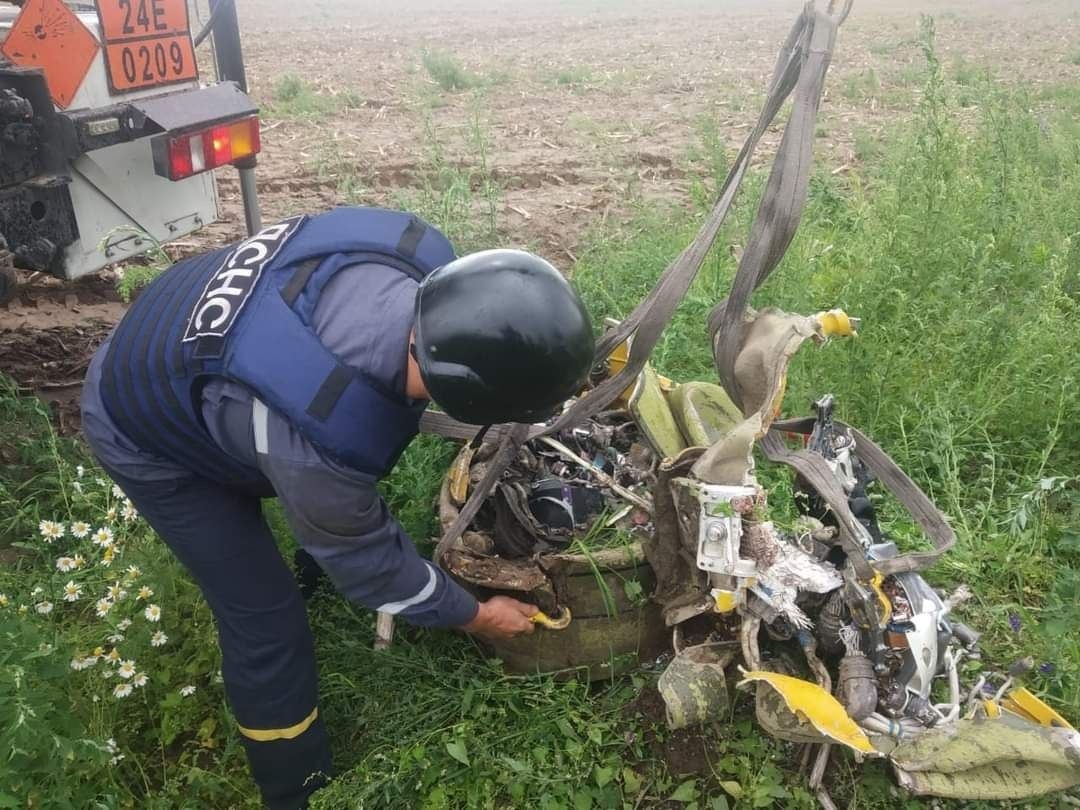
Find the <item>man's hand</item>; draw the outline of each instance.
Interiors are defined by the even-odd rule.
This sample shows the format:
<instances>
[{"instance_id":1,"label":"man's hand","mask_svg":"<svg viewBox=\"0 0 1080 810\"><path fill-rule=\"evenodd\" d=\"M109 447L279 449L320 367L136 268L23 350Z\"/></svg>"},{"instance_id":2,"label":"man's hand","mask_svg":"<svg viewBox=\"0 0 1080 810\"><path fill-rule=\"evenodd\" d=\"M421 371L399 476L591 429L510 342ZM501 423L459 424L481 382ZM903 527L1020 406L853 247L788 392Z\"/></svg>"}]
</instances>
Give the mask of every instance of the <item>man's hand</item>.
<instances>
[{"instance_id":1,"label":"man's hand","mask_svg":"<svg viewBox=\"0 0 1080 810\"><path fill-rule=\"evenodd\" d=\"M538 607L504 596L495 596L485 602L480 602L478 612L472 621L461 628L466 632L491 639L510 638L525 633L532 633L536 628L530 618L538 613Z\"/></svg>"}]
</instances>

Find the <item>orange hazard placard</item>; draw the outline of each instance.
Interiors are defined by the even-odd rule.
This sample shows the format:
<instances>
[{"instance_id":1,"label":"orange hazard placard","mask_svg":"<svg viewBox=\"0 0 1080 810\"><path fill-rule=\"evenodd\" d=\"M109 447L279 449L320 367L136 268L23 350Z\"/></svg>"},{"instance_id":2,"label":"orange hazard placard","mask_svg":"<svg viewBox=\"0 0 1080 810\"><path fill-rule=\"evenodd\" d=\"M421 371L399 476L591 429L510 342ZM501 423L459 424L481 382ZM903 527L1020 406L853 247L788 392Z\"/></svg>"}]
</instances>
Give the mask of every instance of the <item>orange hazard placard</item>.
<instances>
[{"instance_id":1,"label":"orange hazard placard","mask_svg":"<svg viewBox=\"0 0 1080 810\"><path fill-rule=\"evenodd\" d=\"M50 94L57 107L63 109L69 106L99 50L99 44L91 32L61 0L29 0L23 6L0 50L11 62L21 67L36 67L43 70Z\"/></svg>"},{"instance_id":2,"label":"orange hazard placard","mask_svg":"<svg viewBox=\"0 0 1080 810\"><path fill-rule=\"evenodd\" d=\"M115 92L125 92L155 86L195 80L198 76L192 40L186 0L98 0L97 5L105 51L105 58L110 87Z\"/></svg>"}]
</instances>

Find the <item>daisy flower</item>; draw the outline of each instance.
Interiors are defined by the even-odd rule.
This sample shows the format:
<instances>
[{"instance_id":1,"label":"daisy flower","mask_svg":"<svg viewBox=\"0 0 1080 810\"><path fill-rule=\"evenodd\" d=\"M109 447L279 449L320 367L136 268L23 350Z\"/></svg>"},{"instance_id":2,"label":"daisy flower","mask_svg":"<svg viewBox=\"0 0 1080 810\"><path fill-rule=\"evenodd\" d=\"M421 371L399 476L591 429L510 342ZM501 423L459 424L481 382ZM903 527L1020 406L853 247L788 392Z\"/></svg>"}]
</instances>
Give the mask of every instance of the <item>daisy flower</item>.
<instances>
[{"instance_id":1,"label":"daisy flower","mask_svg":"<svg viewBox=\"0 0 1080 810\"><path fill-rule=\"evenodd\" d=\"M82 588L73 581L69 581L64 587L64 594L63 599L69 602L73 602L79 599L82 594Z\"/></svg>"},{"instance_id":2,"label":"daisy flower","mask_svg":"<svg viewBox=\"0 0 1080 810\"><path fill-rule=\"evenodd\" d=\"M105 551L99 564L105 567L110 567L114 558L116 548L111 546L105 550Z\"/></svg>"},{"instance_id":3,"label":"daisy flower","mask_svg":"<svg viewBox=\"0 0 1080 810\"><path fill-rule=\"evenodd\" d=\"M82 478L85 472L85 467L82 465L77 465L76 470L77 477Z\"/></svg>"},{"instance_id":4,"label":"daisy flower","mask_svg":"<svg viewBox=\"0 0 1080 810\"><path fill-rule=\"evenodd\" d=\"M82 539L86 537L90 534L92 528L89 523L82 521L76 521L71 524L71 532L74 537L78 539Z\"/></svg>"},{"instance_id":5,"label":"daisy flower","mask_svg":"<svg viewBox=\"0 0 1080 810\"><path fill-rule=\"evenodd\" d=\"M97 657L93 656L86 656L88 657L77 658L73 658L70 665L73 670L79 671L84 670L93 666L97 663Z\"/></svg>"},{"instance_id":6,"label":"daisy flower","mask_svg":"<svg viewBox=\"0 0 1080 810\"><path fill-rule=\"evenodd\" d=\"M130 565L125 571L126 578L133 580L138 578L142 574L141 570L138 566L134 565Z\"/></svg>"},{"instance_id":7,"label":"daisy flower","mask_svg":"<svg viewBox=\"0 0 1080 810\"><path fill-rule=\"evenodd\" d=\"M36 604L35 608L38 613L42 615L48 615L53 609L53 603L48 601L43 601Z\"/></svg>"},{"instance_id":8,"label":"daisy flower","mask_svg":"<svg viewBox=\"0 0 1080 810\"><path fill-rule=\"evenodd\" d=\"M113 606L113 602L106 598L101 598L95 604L95 609L96 615L100 618L105 618L108 614Z\"/></svg>"},{"instance_id":9,"label":"daisy flower","mask_svg":"<svg viewBox=\"0 0 1080 810\"><path fill-rule=\"evenodd\" d=\"M39 521L39 532L46 543L51 543L55 540L63 537L65 530L63 523L46 520Z\"/></svg>"},{"instance_id":10,"label":"daisy flower","mask_svg":"<svg viewBox=\"0 0 1080 810\"><path fill-rule=\"evenodd\" d=\"M120 653L116 647L114 647L103 657L107 660L113 663L118 663L121 659Z\"/></svg>"},{"instance_id":11,"label":"daisy flower","mask_svg":"<svg viewBox=\"0 0 1080 810\"><path fill-rule=\"evenodd\" d=\"M117 675L125 680L133 677L136 673L135 661L130 660L123 660L117 668Z\"/></svg>"},{"instance_id":12,"label":"daisy flower","mask_svg":"<svg viewBox=\"0 0 1080 810\"><path fill-rule=\"evenodd\" d=\"M153 591L150 587L146 586L142 586L137 593L137 599L142 600L148 599L153 596Z\"/></svg>"},{"instance_id":13,"label":"daisy flower","mask_svg":"<svg viewBox=\"0 0 1080 810\"><path fill-rule=\"evenodd\" d=\"M149 604L144 611L144 615L146 619L152 622L158 622L161 617L161 610L159 606L155 604Z\"/></svg>"},{"instance_id":14,"label":"daisy flower","mask_svg":"<svg viewBox=\"0 0 1080 810\"><path fill-rule=\"evenodd\" d=\"M26 615L28 612L28 606L24 604L20 604L17 611L20 615Z\"/></svg>"},{"instance_id":15,"label":"daisy flower","mask_svg":"<svg viewBox=\"0 0 1080 810\"><path fill-rule=\"evenodd\" d=\"M105 479L97 475L94 480L97 485L101 487L105 487L107 483Z\"/></svg>"},{"instance_id":16,"label":"daisy flower","mask_svg":"<svg viewBox=\"0 0 1080 810\"><path fill-rule=\"evenodd\" d=\"M114 601L122 601L127 596L127 591L123 589L119 581L115 581L107 590L107 597Z\"/></svg>"},{"instance_id":17,"label":"daisy flower","mask_svg":"<svg viewBox=\"0 0 1080 810\"><path fill-rule=\"evenodd\" d=\"M138 511L132 503L131 501L127 501L123 507L121 513L124 520L128 522L131 522L137 519L138 515Z\"/></svg>"},{"instance_id":18,"label":"daisy flower","mask_svg":"<svg viewBox=\"0 0 1080 810\"><path fill-rule=\"evenodd\" d=\"M85 564L85 558L80 554L76 554L74 558L73 557L73 562L76 568L82 568Z\"/></svg>"},{"instance_id":19,"label":"daisy flower","mask_svg":"<svg viewBox=\"0 0 1080 810\"><path fill-rule=\"evenodd\" d=\"M114 696L119 699L127 697L132 693L133 689L132 684L118 684L113 691Z\"/></svg>"},{"instance_id":20,"label":"daisy flower","mask_svg":"<svg viewBox=\"0 0 1080 810\"><path fill-rule=\"evenodd\" d=\"M106 641L113 644L117 644L125 640L125 636L121 633L115 633L106 637Z\"/></svg>"},{"instance_id":21,"label":"daisy flower","mask_svg":"<svg viewBox=\"0 0 1080 810\"><path fill-rule=\"evenodd\" d=\"M196 691L196 686L192 685L187 685L179 689L180 696L187 697L193 695Z\"/></svg>"},{"instance_id":22,"label":"daisy flower","mask_svg":"<svg viewBox=\"0 0 1080 810\"><path fill-rule=\"evenodd\" d=\"M6 594L0 593L0 608L8 606L9 602L9 598Z\"/></svg>"},{"instance_id":23,"label":"daisy flower","mask_svg":"<svg viewBox=\"0 0 1080 810\"><path fill-rule=\"evenodd\" d=\"M133 677L132 684L137 688L141 688L145 686L148 682L148 676L144 673L140 672Z\"/></svg>"},{"instance_id":24,"label":"daisy flower","mask_svg":"<svg viewBox=\"0 0 1080 810\"><path fill-rule=\"evenodd\" d=\"M115 522L117 515L117 509L114 507L110 507L106 513L106 520L109 522Z\"/></svg>"},{"instance_id":25,"label":"daisy flower","mask_svg":"<svg viewBox=\"0 0 1080 810\"><path fill-rule=\"evenodd\" d=\"M151 647L160 647L166 644L168 640L167 635L161 631L157 631L152 636L150 640Z\"/></svg>"},{"instance_id":26,"label":"daisy flower","mask_svg":"<svg viewBox=\"0 0 1080 810\"><path fill-rule=\"evenodd\" d=\"M73 558L64 556L57 559L55 564L58 571L65 573L75 569L75 562Z\"/></svg>"},{"instance_id":27,"label":"daisy flower","mask_svg":"<svg viewBox=\"0 0 1080 810\"><path fill-rule=\"evenodd\" d=\"M124 619L117 624L117 629L120 631L126 631L133 623L131 619Z\"/></svg>"},{"instance_id":28,"label":"daisy flower","mask_svg":"<svg viewBox=\"0 0 1080 810\"><path fill-rule=\"evenodd\" d=\"M98 529L93 535L93 543L98 546L104 549L108 549L112 547L114 543L114 536L112 530L103 526Z\"/></svg>"},{"instance_id":29,"label":"daisy flower","mask_svg":"<svg viewBox=\"0 0 1080 810\"><path fill-rule=\"evenodd\" d=\"M83 494L83 487L81 481L76 481L72 483L72 485L74 490L79 494Z\"/></svg>"},{"instance_id":30,"label":"daisy flower","mask_svg":"<svg viewBox=\"0 0 1080 810\"><path fill-rule=\"evenodd\" d=\"M126 496L122 489L117 485L113 483L111 490L111 494L118 499L122 499L126 498Z\"/></svg>"},{"instance_id":31,"label":"daisy flower","mask_svg":"<svg viewBox=\"0 0 1080 810\"><path fill-rule=\"evenodd\" d=\"M102 671L102 678L107 680L112 678L115 675L115 671L110 669L106 669Z\"/></svg>"}]
</instances>

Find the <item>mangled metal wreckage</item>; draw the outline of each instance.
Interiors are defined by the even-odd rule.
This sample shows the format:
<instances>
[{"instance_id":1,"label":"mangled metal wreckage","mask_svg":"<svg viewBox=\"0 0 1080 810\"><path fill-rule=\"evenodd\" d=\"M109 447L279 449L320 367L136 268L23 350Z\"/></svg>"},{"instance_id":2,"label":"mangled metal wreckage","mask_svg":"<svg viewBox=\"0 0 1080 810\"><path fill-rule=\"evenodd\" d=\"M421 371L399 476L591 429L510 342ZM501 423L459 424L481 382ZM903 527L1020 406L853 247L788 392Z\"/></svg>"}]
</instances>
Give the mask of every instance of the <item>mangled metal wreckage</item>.
<instances>
[{"instance_id":1,"label":"mangled metal wreckage","mask_svg":"<svg viewBox=\"0 0 1080 810\"><path fill-rule=\"evenodd\" d=\"M1080 737L1067 721L1021 685L1027 662L1001 669L981 658L977 633L950 615L970 594L965 586L941 595L918 573L938 560L955 542L952 529L931 501L870 438L834 418L832 397L821 397L809 418L779 420L789 360L803 343L854 334L858 324L839 310L808 316L748 307L749 296L779 263L797 227L805 201L815 117L837 31L851 4L836 12L806 7L781 50L763 111L696 239L663 273L652 292L631 314L600 336L593 385L549 425L506 427L489 433L485 445L463 449L443 488L441 515L444 533L436 553L441 564L471 587L526 595L545 611L540 620L572 630L573 575L603 579L606 571L631 572L645 581L651 601L622 640L610 629L604 643L652 655L658 632L674 651L658 683L671 727L685 727L727 716L731 680L752 689L759 725L776 738L805 744L804 765L823 805L833 806L823 782L831 751L839 745L862 757L887 757L901 786L915 794L974 799L1023 799L1080 784ZM717 235L759 139L789 94L794 104L729 296L715 308L708 322L721 386L704 383L673 384L655 374L646 359ZM765 491L756 478L755 447L770 461L793 469L800 520L785 529L772 521ZM931 550L902 552L880 527L870 495L875 488L889 492L930 540ZM569 545L600 525L621 527L640 539L629 549L574 554ZM434 415L427 429L464 438L470 429ZM567 636L563 648L590 641ZM603 584L610 616L612 586ZM520 669L536 659L518 655Z\"/></svg>"}]
</instances>

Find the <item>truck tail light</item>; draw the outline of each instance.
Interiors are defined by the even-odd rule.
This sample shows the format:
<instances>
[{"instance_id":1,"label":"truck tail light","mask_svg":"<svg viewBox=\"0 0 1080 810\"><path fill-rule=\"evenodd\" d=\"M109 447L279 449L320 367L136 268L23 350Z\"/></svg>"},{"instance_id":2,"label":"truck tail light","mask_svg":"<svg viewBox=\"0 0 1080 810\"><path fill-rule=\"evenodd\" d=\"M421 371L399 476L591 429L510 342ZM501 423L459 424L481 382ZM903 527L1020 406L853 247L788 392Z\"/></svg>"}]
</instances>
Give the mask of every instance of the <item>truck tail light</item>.
<instances>
[{"instance_id":1,"label":"truck tail light","mask_svg":"<svg viewBox=\"0 0 1080 810\"><path fill-rule=\"evenodd\" d=\"M224 123L202 130L175 135L169 135L154 143L155 172L172 180L181 180L199 173L233 163L258 153L261 147L258 116L252 116L237 121Z\"/></svg>"}]
</instances>

